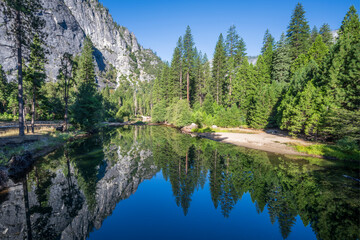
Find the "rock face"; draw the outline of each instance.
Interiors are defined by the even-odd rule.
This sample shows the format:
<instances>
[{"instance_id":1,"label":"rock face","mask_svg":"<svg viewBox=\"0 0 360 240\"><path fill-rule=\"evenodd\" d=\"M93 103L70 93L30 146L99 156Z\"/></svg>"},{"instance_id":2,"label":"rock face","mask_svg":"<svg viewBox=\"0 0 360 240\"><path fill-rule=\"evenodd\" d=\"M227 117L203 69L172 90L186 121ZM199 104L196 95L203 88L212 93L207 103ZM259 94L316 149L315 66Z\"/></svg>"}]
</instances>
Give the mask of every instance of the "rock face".
<instances>
[{"instance_id":1,"label":"rock face","mask_svg":"<svg viewBox=\"0 0 360 240\"><path fill-rule=\"evenodd\" d=\"M56 81L61 56L66 52L77 55L81 52L81 48L85 37L90 38L94 45L94 56L96 61L98 81L100 86L104 86L106 83L111 84L104 79L104 73L114 67L117 71L118 75L118 79L123 76L127 78L136 78L142 81L148 81L153 79L157 68L161 61L150 49L145 49L139 45L134 34L124 27L118 25L113 19L106 8L101 5L97 0L41 0L43 8L41 15L47 24L43 30L47 34L46 41L48 51L46 68L48 77L48 81ZM14 78L16 74L16 60L12 48L14 41L6 33L2 11L0 11L0 63L8 74Z\"/></svg>"}]
</instances>

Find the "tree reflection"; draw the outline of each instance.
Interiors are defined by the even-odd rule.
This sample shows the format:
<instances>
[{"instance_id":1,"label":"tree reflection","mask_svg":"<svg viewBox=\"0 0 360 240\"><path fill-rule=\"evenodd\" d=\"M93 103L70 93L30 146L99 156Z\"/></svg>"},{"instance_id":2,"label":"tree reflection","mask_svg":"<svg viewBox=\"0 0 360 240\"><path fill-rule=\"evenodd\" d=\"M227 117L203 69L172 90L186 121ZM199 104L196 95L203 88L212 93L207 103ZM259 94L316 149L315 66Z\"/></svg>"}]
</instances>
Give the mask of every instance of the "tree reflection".
<instances>
[{"instance_id":1,"label":"tree reflection","mask_svg":"<svg viewBox=\"0 0 360 240\"><path fill-rule=\"evenodd\" d=\"M112 212L118 202L134 193L143 179L149 179L161 170L165 180L170 182L175 203L182 209L185 216L191 211L191 203L196 191L208 186L214 208L226 218L232 218L232 212L245 194L249 194L258 213L268 212L271 224L278 223L283 239L290 237L297 215L301 218L304 225L310 224L318 239L359 239L360 224L359 215L359 186L351 180L344 178L344 174L358 176L356 170L337 168L329 169L310 164L306 161L277 156L254 150L244 149L204 139L198 139L182 134L171 128L135 126L118 128L102 132L97 136L72 143L38 161L22 183L26 216L25 222L28 239L57 239L67 227L72 228L72 219L79 218L76 223L83 221L81 226L70 230L74 239L86 237L96 224L101 226L101 222Z\"/></svg>"}]
</instances>

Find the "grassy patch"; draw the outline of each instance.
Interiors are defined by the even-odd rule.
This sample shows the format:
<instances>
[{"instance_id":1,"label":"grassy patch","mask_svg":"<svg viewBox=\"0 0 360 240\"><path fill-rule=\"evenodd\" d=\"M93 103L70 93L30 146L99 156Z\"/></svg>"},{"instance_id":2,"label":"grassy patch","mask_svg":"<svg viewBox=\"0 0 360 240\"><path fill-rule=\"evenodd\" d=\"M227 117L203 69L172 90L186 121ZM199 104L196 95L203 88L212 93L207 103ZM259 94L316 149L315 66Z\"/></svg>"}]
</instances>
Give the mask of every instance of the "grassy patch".
<instances>
[{"instance_id":1,"label":"grassy patch","mask_svg":"<svg viewBox=\"0 0 360 240\"><path fill-rule=\"evenodd\" d=\"M296 145L294 146L297 151L306 153L312 155L316 155L334 158L341 160L350 160L355 161L355 160L359 161L360 159L360 151L357 149L347 149L341 146L336 145L320 144L309 145L311 146Z\"/></svg>"},{"instance_id":2,"label":"grassy patch","mask_svg":"<svg viewBox=\"0 0 360 240\"><path fill-rule=\"evenodd\" d=\"M191 132L199 133L203 133L214 132L214 130L208 127L204 128L196 128L191 130Z\"/></svg>"}]
</instances>

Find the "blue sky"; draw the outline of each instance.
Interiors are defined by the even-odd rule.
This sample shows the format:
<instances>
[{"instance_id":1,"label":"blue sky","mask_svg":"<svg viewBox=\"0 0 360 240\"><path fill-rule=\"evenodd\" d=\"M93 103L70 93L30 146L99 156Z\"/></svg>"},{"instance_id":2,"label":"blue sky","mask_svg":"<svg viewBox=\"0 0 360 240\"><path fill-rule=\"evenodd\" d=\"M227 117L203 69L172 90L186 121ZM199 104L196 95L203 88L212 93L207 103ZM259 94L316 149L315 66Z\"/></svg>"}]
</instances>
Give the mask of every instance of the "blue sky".
<instances>
[{"instance_id":1,"label":"blue sky","mask_svg":"<svg viewBox=\"0 0 360 240\"><path fill-rule=\"evenodd\" d=\"M298 0L249 0L245 1L239 0L183 0L179 1L167 0L100 0L103 5L109 9L115 21L121 25L126 27L135 34L140 44L146 48L151 48L164 60L171 61L173 50L179 37L184 34L187 24L191 27L195 43L198 49L212 58L216 42L220 33L225 35L230 25L235 25L239 34L246 42L248 56L254 56L260 54L264 32L268 28L277 41L282 33L286 31L290 18ZM338 29L345 15L351 5L355 5L356 9L360 11L360 0L304 0L299 2L303 4L311 29L315 24L318 28L324 23L328 23L332 29Z\"/></svg>"}]
</instances>

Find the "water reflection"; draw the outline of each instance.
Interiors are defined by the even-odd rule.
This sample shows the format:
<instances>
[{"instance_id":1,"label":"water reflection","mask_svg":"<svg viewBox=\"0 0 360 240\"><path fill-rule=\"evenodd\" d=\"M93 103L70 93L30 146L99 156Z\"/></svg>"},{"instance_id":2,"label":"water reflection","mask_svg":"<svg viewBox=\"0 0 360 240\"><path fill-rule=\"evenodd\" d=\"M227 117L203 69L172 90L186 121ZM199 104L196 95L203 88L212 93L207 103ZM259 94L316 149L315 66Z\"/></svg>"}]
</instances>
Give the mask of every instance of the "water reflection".
<instances>
[{"instance_id":1,"label":"water reflection","mask_svg":"<svg viewBox=\"0 0 360 240\"><path fill-rule=\"evenodd\" d=\"M177 133L174 129L163 127L142 127L138 126L108 130L92 138L72 143L38 161L31 172L7 192L0 195L0 231L1 239L86 239L94 229L100 229L104 220L112 214L117 204L137 191L139 185L146 179L150 179L161 171L163 178L171 184L172 194L176 203L182 210L185 217L191 210L191 202L196 192L208 183L214 210L219 208L224 218L231 218L232 212L245 194L249 193L258 213L268 212L268 220L273 224L277 222L284 240L289 237L298 215L305 226L310 225L318 239L359 239L360 224L359 215L359 186L357 182L343 177L344 174L358 177L358 171L335 167L321 167L300 159L289 159L282 156L271 155L264 152L240 148L208 140L200 139ZM154 193L166 190L156 189Z\"/></svg>"}]
</instances>

